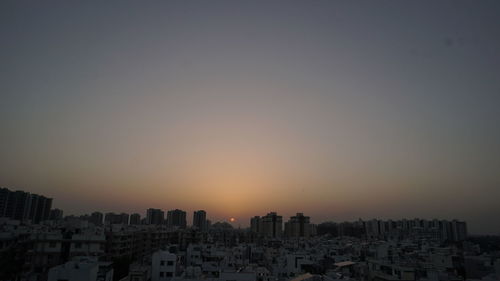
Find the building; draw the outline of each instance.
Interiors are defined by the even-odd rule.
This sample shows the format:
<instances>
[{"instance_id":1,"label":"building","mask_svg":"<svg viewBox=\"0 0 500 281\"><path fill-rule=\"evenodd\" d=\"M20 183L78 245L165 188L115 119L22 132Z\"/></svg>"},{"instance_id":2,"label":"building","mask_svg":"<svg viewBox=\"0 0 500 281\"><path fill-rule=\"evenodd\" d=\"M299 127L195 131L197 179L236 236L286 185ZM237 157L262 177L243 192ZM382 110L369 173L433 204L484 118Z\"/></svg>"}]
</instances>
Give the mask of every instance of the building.
<instances>
[{"instance_id":1,"label":"building","mask_svg":"<svg viewBox=\"0 0 500 281\"><path fill-rule=\"evenodd\" d=\"M30 197L31 202L30 203L29 219L30 219L32 223L38 224L42 221L50 219L49 218L50 212L52 204L52 199L39 195L35 194L31 194Z\"/></svg>"},{"instance_id":2,"label":"building","mask_svg":"<svg viewBox=\"0 0 500 281\"><path fill-rule=\"evenodd\" d=\"M259 232L262 235L266 237L274 238L281 237L283 233L282 216L278 216L276 212L271 212L261 218L261 225L262 227Z\"/></svg>"},{"instance_id":3,"label":"building","mask_svg":"<svg viewBox=\"0 0 500 281\"><path fill-rule=\"evenodd\" d=\"M285 224L285 235L288 237L310 237L311 235L311 230L310 217L302 215L304 214L302 213L297 213L296 216L292 216L289 221Z\"/></svg>"},{"instance_id":4,"label":"building","mask_svg":"<svg viewBox=\"0 0 500 281\"><path fill-rule=\"evenodd\" d=\"M50 269L48 273L48 281L59 281L63 280L80 281L113 281L113 269L110 262L99 262L95 259L87 257L80 257L68 262L64 264L56 266Z\"/></svg>"},{"instance_id":5,"label":"building","mask_svg":"<svg viewBox=\"0 0 500 281\"><path fill-rule=\"evenodd\" d=\"M169 280L175 276L176 270L176 255L168 252L169 251L158 251L153 253L152 257L151 266L152 269L151 274L151 281L164 281Z\"/></svg>"},{"instance_id":6,"label":"building","mask_svg":"<svg viewBox=\"0 0 500 281\"><path fill-rule=\"evenodd\" d=\"M130 265L129 269L128 280L126 281L147 281L151 280L150 273L151 275L151 270L150 266L146 265L143 265L135 263Z\"/></svg>"},{"instance_id":7,"label":"building","mask_svg":"<svg viewBox=\"0 0 500 281\"><path fill-rule=\"evenodd\" d=\"M194 211L193 218L193 227L197 229L202 231L206 231L207 229L206 212L203 210L197 210L199 211Z\"/></svg>"},{"instance_id":8,"label":"building","mask_svg":"<svg viewBox=\"0 0 500 281\"><path fill-rule=\"evenodd\" d=\"M75 227L71 225L74 223L66 223L64 227L45 231L35 232L30 235L29 240L29 247L26 253L27 264L31 270L38 272L44 272L52 267L69 261L77 257L84 256L100 257L105 255L105 236L102 230L87 227L89 223L82 223L81 227Z\"/></svg>"},{"instance_id":9,"label":"building","mask_svg":"<svg viewBox=\"0 0 500 281\"><path fill-rule=\"evenodd\" d=\"M379 237L381 233L380 228L380 224L379 220L375 219L371 219L373 220L367 221L365 223L365 232L368 238L373 239L375 239Z\"/></svg>"},{"instance_id":10,"label":"building","mask_svg":"<svg viewBox=\"0 0 500 281\"><path fill-rule=\"evenodd\" d=\"M452 235L451 236L453 241L457 242L466 240L467 236L467 227L466 222L454 220L451 223L451 230Z\"/></svg>"},{"instance_id":11,"label":"building","mask_svg":"<svg viewBox=\"0 0 500 281\"><path fill-rule=\"evenodd\" d=\"M129 215L124 213L119 214L111 213L106 213L105 218L105 223L106 225L113 224L121 224L128 225L129 217Z\"/></svg>"},{"instance_id":12,"label":"building","mask_svg":"<svg viewBox=\"0 0 500 281\"><path fill-rule=\"evenodd\" d=\"M5 216L15 220L23 221L29 218L31 202L31 197L29 193L22 191L15 191L9 193L8 199L6 203Z\"/></svg>"},{"instance_id":13,"label":"building","mask_svg":"<svg viewBox=\"0 0 500 281\"><path fill-rule=\"evenodd\" d=\"M147 210L146 219L147 224L152 225L160 225L164 223L164 213L161 209L157 209L151 208Z\"/></svg>"},{"instance_id":14,"label":"building","mask_svg":"<svg viewBox=\"0 0 500 281\"><path fill-rule=\"evenodd\" d=\"M261 229L261 220L260 216L253 216L250 221L250 225L251 231L255 233L259 233Z\"/></svg>"},{"instance_id":15,"label":"building","mask_svg":"<svg viewBox=\"0 0 500 281\"><path fill-rule=\"evenodd\" d=\"M137 225L141 224L141 219L140 214L136 213L134 213L130 215L130 225Z\"/></svg>"},{"instance_id":16,"label":"building","mask_svg":"<svg viewBox=\"0 0 500 281\"><path fill-rule=\"evenodd\" d=\"M169 227L186 228L187 223L186 222L186 212L178 209L174 209L176 210L172 210L168 211L167 216L167 226Z\"/></svg>"},{"instance_id":17,"label":"building","mask_svg":"<svg viewBox=\"0 0 500 281\"><path fill-rule=\"evenodd\" d=\"M6 188L0 188L0 217L8 217L6 214L6 212L7 206L11 191Z\"/></svg>"},{"instance_id":18,"label":"building","mask_svg":"<svg viewBox=\"0 0 500 281\"><path fill-rule=\"evenodd\" d=\"M5 217L16 220L23 221L30 220L34 223L37 224L42 221L49 219L52 202L52 198L48 198L43 196L22 191L12 191L6 188L0 188L0 217Z\"/></svg>"},{"instance_id":19,"label":"building","mask_svg":"<svg viewBox=\"0 0 500 281\"><path fill-rule=\"evenodd\" d=\"M100 212L93 212L90 217L89 221L95 225L97 226L101 226L103 223L103 217L104 217L102 213Z\"/></svg>"}]
</instances>

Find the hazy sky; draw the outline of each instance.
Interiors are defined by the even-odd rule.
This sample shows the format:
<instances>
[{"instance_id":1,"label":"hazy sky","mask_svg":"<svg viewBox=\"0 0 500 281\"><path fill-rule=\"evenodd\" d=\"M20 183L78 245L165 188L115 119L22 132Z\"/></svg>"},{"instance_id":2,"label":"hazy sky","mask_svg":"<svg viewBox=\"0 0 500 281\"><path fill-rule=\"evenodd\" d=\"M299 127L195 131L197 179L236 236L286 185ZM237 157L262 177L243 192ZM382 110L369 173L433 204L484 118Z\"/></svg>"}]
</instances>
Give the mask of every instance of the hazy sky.
<instances>
[{"instance_id":1,"label":"hazy sky","mask_svg":"<svg viewBox=\"0 0 500 281\"><path fill-rule=\"evenodd\" d=\"M0 185L54 197L54 205L73 215L97 210L144 213L146 208L185 209L191 218L193 209L205 209L214 221L234 217L245 227L250 216L276 211L286 217L302 211L314 221L417 217L467 220L471 233L500 233L500 66L500 1L185 1L174 2L114 1L0 1Z\"/></svg>"}]
</instances>

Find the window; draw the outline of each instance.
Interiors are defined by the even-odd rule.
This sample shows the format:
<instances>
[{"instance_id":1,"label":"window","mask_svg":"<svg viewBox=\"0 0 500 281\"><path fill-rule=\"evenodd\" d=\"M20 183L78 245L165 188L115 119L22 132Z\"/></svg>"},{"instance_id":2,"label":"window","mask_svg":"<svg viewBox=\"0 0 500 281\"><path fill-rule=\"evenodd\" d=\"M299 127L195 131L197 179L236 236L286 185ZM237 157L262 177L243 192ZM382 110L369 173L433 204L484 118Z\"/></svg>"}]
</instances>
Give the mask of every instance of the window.
<instances>
[{"instance_id":1,"label":"window","mask_svg":"<svg viewBox=\"0 0 500 281\"><path fill-rule=\"evenodd\" d=\"M173 261L167 261L167 265L171 266L175 263Z\"/></svg>"},{"instance_id":2,"label":"window","mask_svg":"<svg viewBox=\"0 0 500 281\"><path fill-rule=\"evenodd\" d=\"M160 277L164 277L164 272L160 272Z\"/></svg>"},{"instance_id":3,"label":"window","mask_svg":"<svg viewBox=\"0 0 500 281\"><path fill-rule=\"evenodd\" d=\"M75 242L75 248L81 248L82 247L82 243L81 242L77 242L76 244Z\"/></svg>"},{"instance_id":4,"label":"window","mask_svg":"<svg viewBox=\"0 0 500 281\"><path fill-rule=\"evenodd\" d=\"M55 242L50 242L49 245L50 248L55 248L57 245L57 243Z\"/></svg>"},{"instance_id":5,"label":"window","mask_svg":"<svg viewBox=\"0 0 500 281\"><path fill-rule=\"evenodd\" d=\"M165 261L162 260L160 263L161 266L164 266L165 265Z\"/></svg>"},{"instance_id":6,"label":"window","mask_svg":"<svg viewBox=\"0 0 500 281\"><path fill-rule=\"evenodd\" d=\"M172 272L166 272L166 276L168 277L172 277L173 276Z\"/></svg>"}]
</instances>

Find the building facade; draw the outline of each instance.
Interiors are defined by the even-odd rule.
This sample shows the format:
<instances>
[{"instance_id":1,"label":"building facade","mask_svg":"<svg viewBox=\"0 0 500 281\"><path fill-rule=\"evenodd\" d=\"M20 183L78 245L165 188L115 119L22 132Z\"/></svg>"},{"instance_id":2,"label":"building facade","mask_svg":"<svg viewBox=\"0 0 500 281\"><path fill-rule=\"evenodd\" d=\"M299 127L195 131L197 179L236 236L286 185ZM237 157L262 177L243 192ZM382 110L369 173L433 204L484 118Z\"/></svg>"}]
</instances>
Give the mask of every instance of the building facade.
<instances>
[{"instance_id":1,"label":"building facade","mask_svg":"<svg viewBox=\"0 0 500 281\"><path fill-rule=\"evenodd\" d=\"M203 210L197 210L199 211L194 211L193 218L193 227L201 231L206 231L207 229L206 212Z\"/></svg>"},{"instance_id":2,"label":"building facade","mask_svg":"<svg viewBox=\"0 0 500 281\"><path fill-rule=\"evenodd\" d=\"M160 209L149 208L147 211L146 218L146 223L150 225L160 225L164 223L164 212Z\"/></svg>"},{"instance_id":3,"label":"building facade","mask_svg":"<svg viewBox=\"0 0 500 281\"><path fill-rule=\"evenodd\" d=\"M261 225L262 227L259 233L266 237L275 238L281 237L283 233L283 225L282 216L280 216L275 212L271 212L261 218Z\"/></svg>"},{"instance_id":4,"label":"building facade","mask_svg":"<svg viewBox=\"0 0 500 281\"><path fill-rule=\"evenodd\" d=\"M285 236L290 237L310 237L311 235L311 230L310 217L302 215L304 214L302 213L297 213L296 216L292 216L289 220L289 221L285 223Z\"/></svg>"},{"instance_id":5,"label":"building facade","mask_svg":"<svg viewBox=\"0 0 500 281\"><path fill-rule=\"evenodd\" d=\"M187 223L186 222L186 212L178 209L174 209L176 210L172 210L168 211L167 216L167 226L169 227L186 228Z\"/></svg>"}]
</instances>

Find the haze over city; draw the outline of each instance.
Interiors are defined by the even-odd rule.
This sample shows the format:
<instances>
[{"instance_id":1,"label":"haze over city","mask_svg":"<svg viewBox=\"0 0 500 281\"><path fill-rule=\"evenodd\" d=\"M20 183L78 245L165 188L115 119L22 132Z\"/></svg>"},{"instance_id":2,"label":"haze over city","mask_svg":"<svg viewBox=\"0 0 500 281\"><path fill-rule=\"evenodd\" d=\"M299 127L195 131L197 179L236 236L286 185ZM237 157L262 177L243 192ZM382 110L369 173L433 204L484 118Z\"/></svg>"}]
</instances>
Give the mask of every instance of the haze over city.
<instances>
[{"instance_id":1,"label":"haze over city","mask_svg":"<svg viewBox=\"0 0 500 281\"><path fill-rule=\"evenodd\" d=\"M205 209L215 221L235 218L233 225L247 227L250 217L275 211L287 217L303 211L314 222L383 218L438 218L467 220L469 233L500 234L500 221L491 217L500 213L500 26L498 1L369 1L364 2L308 1L211 1L201 2L185 1L142 3L134 1L86 2L43 2L3 1L0 5L0 186L47 195L67 214L81 214L96 211L143 212L148 208L195 210Z\"/></svg>"}]
</instances>

